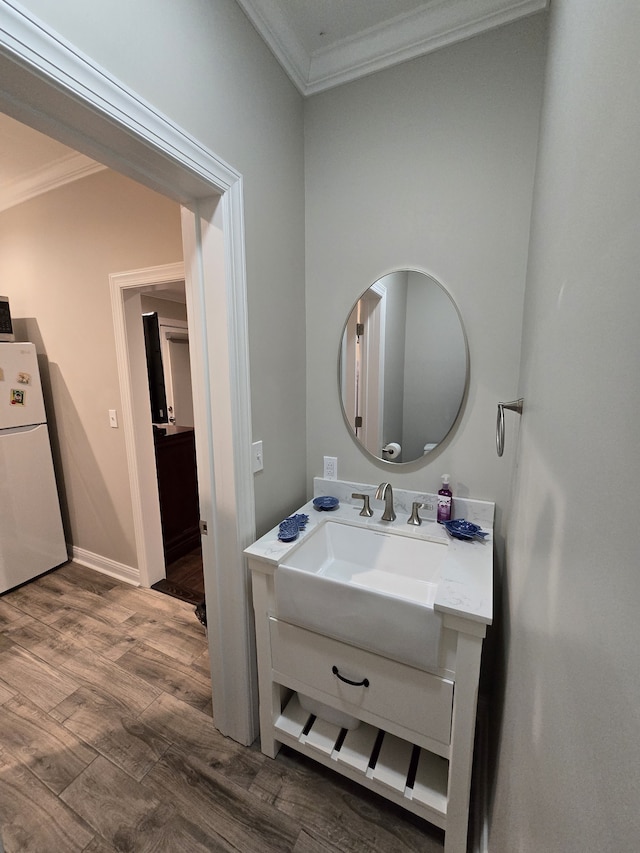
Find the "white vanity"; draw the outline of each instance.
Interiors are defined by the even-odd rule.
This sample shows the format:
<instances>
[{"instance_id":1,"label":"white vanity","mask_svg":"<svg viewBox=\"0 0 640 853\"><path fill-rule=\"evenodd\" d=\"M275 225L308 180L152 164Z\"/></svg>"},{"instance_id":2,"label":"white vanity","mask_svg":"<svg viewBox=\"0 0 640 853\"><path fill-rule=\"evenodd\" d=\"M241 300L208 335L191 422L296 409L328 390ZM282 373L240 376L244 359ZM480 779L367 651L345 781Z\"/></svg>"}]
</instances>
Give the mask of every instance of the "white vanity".
<instances>
[{"instance_id":1,"label":"white vanity","mask_svg":"<svg viewBox=\"0 0 640 853\"><path fill-rule=\"evenodd\" d=\"M395 492L397 519L393 522L382 522L377 504L370 519L359 514L362 503L351 498L353 492L374 494L375 486L316 479L314 494L339 496L341 505L331 512L316 511L311 501L297 511L310 517L306 528L294 542L279 542L277 526L246 550L252 575L259 679L261 748L264 754L274 758L283 743L372 790L445 830L445 853L465 853L478 686L483 637L492 619L493 579L493 503L457 499L455 513L491 532L485 540L458 541L432 520L425 520L420 527L406 524L413 500L435 507L435 496L404 491Z\"/></svg>"}]
</instances>

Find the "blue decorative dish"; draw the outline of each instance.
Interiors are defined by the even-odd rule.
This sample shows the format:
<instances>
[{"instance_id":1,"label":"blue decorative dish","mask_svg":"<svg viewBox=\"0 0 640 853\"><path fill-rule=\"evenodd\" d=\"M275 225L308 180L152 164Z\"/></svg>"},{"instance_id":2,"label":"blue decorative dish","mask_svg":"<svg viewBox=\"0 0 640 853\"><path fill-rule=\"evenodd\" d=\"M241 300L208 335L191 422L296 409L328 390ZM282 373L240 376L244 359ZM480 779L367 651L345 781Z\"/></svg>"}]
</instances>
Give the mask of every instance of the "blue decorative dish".
<instances>
[{"instance_id":1,"label":"blue decorative dish","mask_svg":"<svg viewBox=\"0 0 640 853\"><path fill-rule=\"evenodd\" d=\"M285 519L279 526L278 540L285 542L293 541L298 537L300 530L304 529L308 521L308 516L304 514L296 514Z\"/></svg>"},{"instance_id":2,"label":"blue decorative dish","mask_svg":"<svg viewBox=\"0 0 640 853\"><path fill-rule=\"evenodd\" d=\"M298 537L300 531L296 528L289 529L281 529L278 535L278 539L283 542L290 542L295 541Z\"/></svg>"},{"instance_id":3,"label":"blue decorative dish","mask_svg":"<svg viewBox=\"0 0 640 853\"><path fill-rule=\"evenodd\" d=\"M282 521L279 526L279 531L278 538L284 542L294 541L299 536L299 527L297 523L294 519Z\"/></svg>"},{"instance_id":4,"label":"blue decorative dish","mask_svg":"<svg viewBox=\"0 0 640 853\"><path fill-rule=\"evenodd\" d=\"M325 510L323 511L333 510L338 507L339 503L339 499L335 497L331 496L321 496L313 499L313 503L314 507L318 510Z\"/></svg>"},{"instance_id":5,"label":"blue decorative dish","mask_svg":"<svg viewBox=\"0 0 640 853\"><path fill-rule=\"evenodd\" d=\"M452 536L456 538L469 541L477 538L484 539L489 533L484 531L477 525L462 519L455 519L442 524Z\"/></svg>"}]
</instances>

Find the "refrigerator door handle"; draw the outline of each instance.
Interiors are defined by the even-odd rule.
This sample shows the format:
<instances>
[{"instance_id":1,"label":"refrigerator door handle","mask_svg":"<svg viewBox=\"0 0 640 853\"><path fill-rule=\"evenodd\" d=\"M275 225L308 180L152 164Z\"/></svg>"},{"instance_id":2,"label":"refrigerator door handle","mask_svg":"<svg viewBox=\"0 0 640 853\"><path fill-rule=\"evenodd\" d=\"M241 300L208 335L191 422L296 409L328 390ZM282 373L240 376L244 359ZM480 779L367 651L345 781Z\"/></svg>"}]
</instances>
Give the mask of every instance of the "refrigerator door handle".
<instances>
[{"instance_id":1,"label":"refrigerator door handle","mask_svg":"<svg viewBox=\"0 0 640 853\"><path fill-rule=\"evenodd\" d=\"M0 429L0 435L6 436L15 434L19 434L33 431L39 428L43 424L32 424L23 426L13 427Z\"/></svg>"}]
</instances>

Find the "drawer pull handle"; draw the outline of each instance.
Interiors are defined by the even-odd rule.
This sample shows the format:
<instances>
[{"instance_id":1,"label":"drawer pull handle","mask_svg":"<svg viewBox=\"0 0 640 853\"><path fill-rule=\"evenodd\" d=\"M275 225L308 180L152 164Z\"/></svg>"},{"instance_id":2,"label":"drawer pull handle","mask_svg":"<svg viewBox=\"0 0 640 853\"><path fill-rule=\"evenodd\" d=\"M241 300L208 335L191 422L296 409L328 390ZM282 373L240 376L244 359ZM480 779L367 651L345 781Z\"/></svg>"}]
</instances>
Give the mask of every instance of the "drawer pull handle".
<instances>
[{"instance_id":1,"label":"drawer pull handle","mask_svg":"<svg viewBox=\"0 0 640 853\"><path fill-rule=\"evenodd\" d=\"M369 686L370 681L366 678L360 681L354 681L347 678L343 676L339 673L338 667L334 665L332 668L332 673L337 676L337 678L346 683L353 686L364 686L365 688Z\"/></svg>"}]
</instances>

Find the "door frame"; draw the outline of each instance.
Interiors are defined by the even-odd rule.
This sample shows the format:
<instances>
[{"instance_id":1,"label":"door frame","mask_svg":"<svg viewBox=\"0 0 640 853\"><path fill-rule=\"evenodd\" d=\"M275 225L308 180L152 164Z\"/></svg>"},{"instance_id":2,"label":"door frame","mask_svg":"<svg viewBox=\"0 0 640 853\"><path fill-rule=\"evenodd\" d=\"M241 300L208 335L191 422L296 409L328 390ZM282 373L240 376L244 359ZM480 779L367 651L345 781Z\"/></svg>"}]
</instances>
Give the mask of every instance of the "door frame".
<instances>
[{"instance_id":1,"label":"door frame","mask_svg":"<svg viewBox=\"0 0 640 853\"><path fill-rule=\"evenodd\" d=\"M361 407L363 418L363 427L360 438L362 444L373 456L382 457L384 381L384 375L386 300L386 288L377 282L363 294L360 300L360 319L364 326L364 341L361 347L361 368L360 385Z\"/></svg>"},{"instance_id":2,"label":"door frame","mask_svg":"<svg viewBox=\"0 0 640 853\"><path fill-rule=\"evenodd\" d=\"M179 347L186 344L189 353L188 321L172 320L158 315L159 334L167 400L167 409L168 423L173 423L182 426L194 426L183 418L178 419L176 415L176 398L180 396L180 389L188 386L191 393L191 413L193 412L192 385L190 374L191 369L189 364L189 379L188 383L176 379L176 372L173 353L179 352ZM173 405L172 410L175 417L172 422L169 412L169 399Z\"/></svg>"},{"instance_id":3,"label":"door frame","mask_svg":"<svg viewBox=\"0 0 640 853\"><path fill-rule=\"evenodd\" d=\"M142 586L149 587L166 576L152 424L150 417L144 341L142 326L141 289L185 279L185 266L183 262L169 264L110 274L109 278L121 401L121 420L124 433L129 474L139 579Z\"/></svg>"},{"instance_id":4,"label":"door frame","mask_svg":"<svg viewBox=\"0 0 640 853\"><path fill-rule=\"evenodd\" d=\"M0 5L0 75L3 81L0 110L144 185L181 203L184 254L189 316L196 318L192 334L194 386L203 391L194 410L198 435L197 454L202 517L214 534L203 538L203 559L210 629L209 634L214 719L217 729L241 743L250 744L258 733L258 711L255 657L248 590L249 582L243 550L255 537L254 491L251 464L251 429L242 176L200 143L27 11L7 0Z\"/></svg>"}]
</instances>

